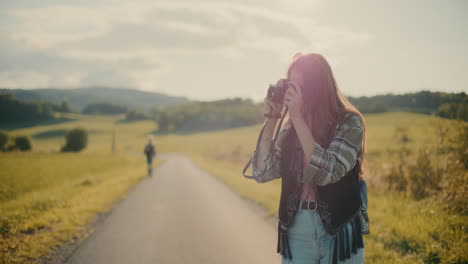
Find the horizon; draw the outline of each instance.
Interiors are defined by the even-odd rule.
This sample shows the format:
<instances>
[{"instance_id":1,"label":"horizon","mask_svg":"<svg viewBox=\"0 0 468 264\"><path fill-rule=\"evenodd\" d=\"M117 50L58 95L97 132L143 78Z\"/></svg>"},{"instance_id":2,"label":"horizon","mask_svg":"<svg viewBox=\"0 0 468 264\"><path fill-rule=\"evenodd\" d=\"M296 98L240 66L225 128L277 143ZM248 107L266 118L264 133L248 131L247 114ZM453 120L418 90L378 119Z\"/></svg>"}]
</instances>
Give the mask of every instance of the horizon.
<instances>
[{"instance_id":1,"label":"horizon","mask_svg":"<svg viewBox=\"0 0 468 264\"><path fill-rule=\"evenodd\" d=\"M463 32L468 25L464 15L468 10L468 3L464 1L397 1L378 3L368 0L355 1L351 3L334 1L296 1L294 6L278 1L266 1L262 0L229 2L198 1L186 0L178 3L159 1L141 1L129 3L120 0L63 2L51 0L32 3L11 0L0 3L0 86L16 89L35 89L39 87L60 88L86 86L127 86L133 89L204 101L238 97L258 101L264 98L268 85L283 77L291 57L297 52L314 52L323 54L331 66L339 88L344 95L354 97L412 93L424 90L438 92L459 93L467 90L468 76L464 73L468 68L468 36Z\"/></svg>"},{"instance_id":2,"label":"horizon","mask_svg":"<svg viewBox=\"0 0 468 264\"><path fill-rule=\"evenodd\" d=\"M244 100L249 99L255 103L259 103L263 102L263 99L257 100L248 97L234 96L228 97L203 100L196 99L181 95L176 95L155 91L137 90L139 89L128 87L121 87L99 86L91 86L87 87L73 87L67 88L53 87L43 88L45 87L29 88L16 88L0 87L0 90L4 89L7 90L21 90L25 91L44 90L66 90L89 89L94 89L98 88L109 89L128 90L132 91L145 92L159 94L165 96L185 99L193 102L197 101L204 102L216 101L220 100L240 98ZM378 96L394 96L412 94L416 94L422 92L440 93L455 94L466 94L466 91L455 92L422 90L418 90L420 91L415 91L399 93L393 93L391 92L368 96L364 95L360 96L349 96L345 94L343 95L347 98L360 98L365 97L370 98Z\"/></svg>"}]
</instances>

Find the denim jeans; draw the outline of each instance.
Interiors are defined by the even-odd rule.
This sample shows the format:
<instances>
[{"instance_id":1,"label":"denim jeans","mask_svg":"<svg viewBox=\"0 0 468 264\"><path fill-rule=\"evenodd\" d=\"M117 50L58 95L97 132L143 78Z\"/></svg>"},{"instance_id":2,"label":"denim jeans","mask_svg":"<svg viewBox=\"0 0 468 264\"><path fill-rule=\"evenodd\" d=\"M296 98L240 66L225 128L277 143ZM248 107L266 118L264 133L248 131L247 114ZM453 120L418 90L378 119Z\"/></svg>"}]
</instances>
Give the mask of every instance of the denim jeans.
<instances>
[{"instance_id":1,"label":"denim jeans","mask_svg":"<svg viewBox=\"0 0 468 264\"><path fill-rule=\"evenodd\" d=\"M334 237L326 233L318 211L314 211L300 208L296 215L294 224L289 228L288 233L289 242L292 256L292 260L282 258L282 264L327 264L332 263L332 248L334 240ZM352 254L350 258L337 263L348 264L359 264L364 263L364 248L359 248L356 254ZM345 227L351 232L351 227L349 224Z\"/></svg>"}]
</instances>

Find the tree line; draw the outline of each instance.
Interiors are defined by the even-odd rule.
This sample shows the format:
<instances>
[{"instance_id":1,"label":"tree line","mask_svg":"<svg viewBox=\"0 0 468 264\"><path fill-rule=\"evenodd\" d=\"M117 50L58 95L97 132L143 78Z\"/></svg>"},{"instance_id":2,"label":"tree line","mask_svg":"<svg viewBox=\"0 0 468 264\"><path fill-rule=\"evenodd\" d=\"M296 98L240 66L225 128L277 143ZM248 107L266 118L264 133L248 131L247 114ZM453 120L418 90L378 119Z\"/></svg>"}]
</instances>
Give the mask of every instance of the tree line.
<instances>
[{"instance_id":1,"label":"tree line","mask_svg":"<svg viewBox=\"0 0 468 264\"><path fill-rule=\"evenodd\" d=\"M53 112L72 112L67 102L65 101L60 104L56 104L49 102L45 101L35 102L27 102L19 99L10 94L6 93L0 93L0 123L11 123L31 121L39 121L55 119L54 118Z\"/></svg>"},{"instance_id":2,"label":"tree line","mask_svg":"<svg viewBox=\"0 0 468 264\"><path fill-rule=\"evenodd\" d=\"M90 103L82 110L82 114L98 114L103 115L126 114L125 121L152 120L158 123L160 131L166 132L183 131L197 131L238 127L259 123L263 120L263 102L256 103L249 99L233 98L213 101L193 101L163 107L155 107L145 112L140 110L132 109L125 105L111 102L104 102ZM376 113L390 111L407 111L438 115L445 118L458 119L468 121L468 96L464 93L452 93L421 91L421 92L398 95L388 94L369 97L347 97L362 113ZM66 101L57 104L45 101L33 102L23 101L8 93L0 93L0 123L15 123L31 121L40 121L54 119L54 112L75 112Z\"/></svg>"},{"instance_id":3,"label":"tree line","mask_svg":"<svg viewBox=\"0 0 468 264\"><path fill-rule=\"evenodd\" d=\"M460 111L460 116L462 110L458 110L459 105L465 105L465 109L468 102L468 96L465 92L457 93L433 92L424 90L416 93L409 93L398 95L390 94L380 95L369 97L364 96L360 97L348 97L349 101L358 108L361 112L366 113L393 111L405 111L418 112L428 114L438 114L442 109L447 107L447 105L454 105L458 108L455 111Z\"/></svg>"},{"instance_id":4,"label":"tree line","mask_svg":"<svg viewBox=\"0 0 468 264\"><path fill-rule=\"evenodd\" d=\"M128 112L128 107L124 105L117 104L104 102L99 102L101 103L93 103L89 104L83 109L82 113L85 114L100 114L107 115L124 114Z\"/></svg>"},{"instance_id":5,"label":"tree line","mask_svg":"<svg viewBox=\"0 0 468 264\"><path fill-rule=\"evenodd\" d=\"M182 132L191 131L200 131L232 128L257 124L263 120L263 105L254 103L251 99L234 98L205 102L193 102L170 106L162 109L154 108L149 112L149 117L157 123L160 132L173 132L178 131Z\"/></svg>"},{"instance_id":6,"label":"tree line","mask_svg":"<svg viewBox=\"0 0 468 264\"><path fill-rule=\"evenodd\" d=\"M55 117L53 112L66 113L76 113L75 109L72 109L67 101L63 101L58 104L47 101L41 101L31 102L22 100L9 93L0 93L0 123L5 124L17 123L35 121L44 121L53 120ZM113 103L101 102L99 103L90 103L82 111L83 114L100 114L104 115L123 114L130 112L127 106L126 106Z\"/></svg>"}]
</instances>

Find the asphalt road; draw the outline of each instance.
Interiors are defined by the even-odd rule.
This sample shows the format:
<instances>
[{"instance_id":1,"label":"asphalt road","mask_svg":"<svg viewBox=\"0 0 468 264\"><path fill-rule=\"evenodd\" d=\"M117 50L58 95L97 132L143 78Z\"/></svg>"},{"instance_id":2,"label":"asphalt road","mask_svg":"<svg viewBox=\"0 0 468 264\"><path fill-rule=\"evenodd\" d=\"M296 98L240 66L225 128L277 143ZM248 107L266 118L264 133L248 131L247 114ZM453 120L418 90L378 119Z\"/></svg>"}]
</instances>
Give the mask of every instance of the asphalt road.
<instances>
[{"instance_id":1,"label":"asphalt road","mask_svg":"<svg viewBox=\"0 0 468 264\"><path fill-rule=\"evenodd\" d=\"M119 203L90 236L72 254L65 263L101 264L114 264L123 263L127 264L150 263L170 264L187 263L243 263L281 263L281 257L276 251L277 236L275 226L263 218L260 212L213 176L196 167L190 159L178 154L166 154L159 157L166 161L156 169L152 177L148 177L133 188L125 199Z\"/></svg>"}]
</instances>

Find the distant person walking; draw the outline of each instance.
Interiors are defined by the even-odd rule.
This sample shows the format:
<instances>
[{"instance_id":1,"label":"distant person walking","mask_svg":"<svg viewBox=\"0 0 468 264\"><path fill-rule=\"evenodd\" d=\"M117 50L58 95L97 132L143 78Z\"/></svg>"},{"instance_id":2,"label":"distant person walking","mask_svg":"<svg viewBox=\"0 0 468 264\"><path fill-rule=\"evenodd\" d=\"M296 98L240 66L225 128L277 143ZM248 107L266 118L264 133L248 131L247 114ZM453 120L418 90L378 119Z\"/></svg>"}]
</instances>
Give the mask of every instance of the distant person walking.
<instances>
[{"instance_id":1,"label":"distant person walking","mask_svg":"<svg viewBox=\"0 0 468 264\"><path fill-rule=\"evenodd\" d=\"M152 163L153 159L156 155L156 151L155 147L152 142L152 138L150 136L148 139L148 143L146 144L144 148L144 152L147 158L148 174L148 176L152 176Z\"/></svg>"}]
</instances>

